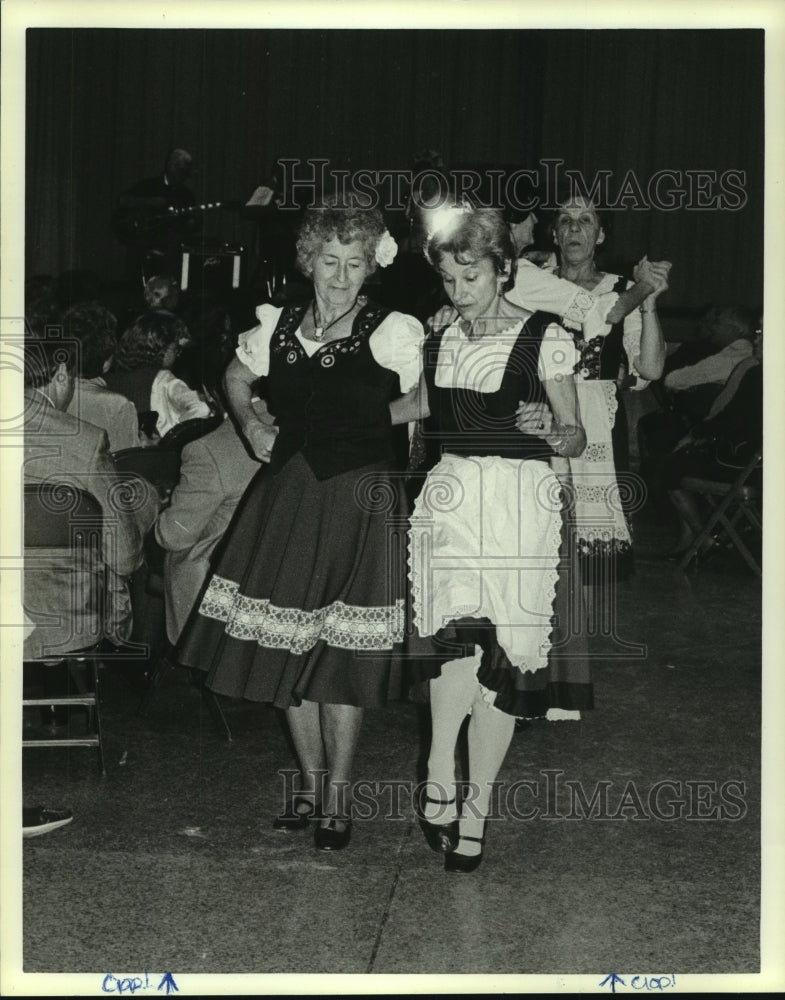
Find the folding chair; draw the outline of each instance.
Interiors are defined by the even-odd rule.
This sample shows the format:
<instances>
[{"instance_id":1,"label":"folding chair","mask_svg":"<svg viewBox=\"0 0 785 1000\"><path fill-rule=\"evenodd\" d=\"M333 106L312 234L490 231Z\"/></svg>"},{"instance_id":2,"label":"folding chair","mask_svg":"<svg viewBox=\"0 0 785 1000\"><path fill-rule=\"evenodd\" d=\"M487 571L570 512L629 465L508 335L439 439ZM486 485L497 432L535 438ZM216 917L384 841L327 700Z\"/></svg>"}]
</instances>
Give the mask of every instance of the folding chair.
<instances>
[{"instance_id":1,"label":"folding chair","mask_svg":"<svg viewBox=\"0 0 785 1000\"><path fill-rule=\"evenodd\" d=\"M189 419L173 426L164 436L157 445L157 449L174 449L179 453L185 445L205 435L216 428L222 421L223 417L220 412L216 412L206 417Z\"/></svg>"},{"instance_id":2,"label":"folding chair","mask_svg":"<svg viewBox=\"0 0 785 1000\"><path fill-rule=\"evenodd\" d=\"M680 489L700 494L707 500L712 510L701 531L684 554L678 565L678 570L684 570L696 556L707 541L718 533L721 539L728 539L758 577L762 576L761 562L752 554L737 528L744 523L753 530L757 537L762 537L762 495L761 486L751 480L757 471L762 469L762 450L758 449L733 482L723 482L687 476L680 481Z\"/></svg>"},{"instance_id":3,"label":"folding chair","mask_svg":"<svg viewBox=\"0 0 785 1000\"><path fill-rule=\"evenodd\" d=\"M23 739L22 747L92 747L97 748L101 773L105 774L100 712L99 669L105 599L105 575L102 552L102 508L92 495L65 483L24 485L24 601L26 614L36 623L36 629L27 640L37 652L23 654L24 664L38 663L67 669L77 693L60 696L23 697L22 707L79 706L87 708L87 723L84 735L73 735L69 727L67 734ZM86 685L82 666L89 667L91 685ZM66 606L51 606L56 593ZM84 645L74 644L75 635L85 641ZM76 616L75 601L84 601ZM78 631L87 621L87 630L80 636ZM57 646L74 646L60 653ZM61 586L56 585L59 574Z\"/></svg>"}]
</instances>

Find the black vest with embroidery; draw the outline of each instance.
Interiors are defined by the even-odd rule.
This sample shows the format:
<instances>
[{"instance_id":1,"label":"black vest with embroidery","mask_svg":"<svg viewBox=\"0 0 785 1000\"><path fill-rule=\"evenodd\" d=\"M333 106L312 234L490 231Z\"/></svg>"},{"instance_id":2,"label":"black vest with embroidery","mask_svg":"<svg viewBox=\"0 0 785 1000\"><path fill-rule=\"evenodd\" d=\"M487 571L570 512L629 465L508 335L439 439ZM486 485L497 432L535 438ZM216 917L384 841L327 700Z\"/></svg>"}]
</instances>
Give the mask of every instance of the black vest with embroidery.
<instances>
[{"instance_id":1,"label":"black vest with embroidery","mask_svg":"<svg viewBox=\"0 0 785 1000\"><path fill-rule=\"evenodd\" d=\"M516 411L520 402L540 402L546 398L538 372L540 348L545 330L551 323L558 322L558 317L542 312L534 312L522 327L510 352L498 391L485 393L472 389L438 387L435 382L437 363L444 330L436 332L429 337L424 346L424 368L431 419L442 452L469 456L501 456L509 458L546 460L555 453L543 439L519 431L515 425Z\"/></svg>"},{"instance_id":2,"label":"black vest with embroidery","mask_svg":"<svg viewBox=\"0 0 785 1000\"><path fill-rule=\"evenodd\" d=\"M270 412L276 419L279 431L272 453L271 470L278 472L294 454L301 452L317 478L321 480L368 465L394 461L389 402L400 393L398 373L381 366L374 358L369 343L370 337L390 311L368 302L356 316L349 336L323 344L310 358L295 334L309 305L284 308L271 339L269 373L264 393Z\"/></svg>"}]
</instances>

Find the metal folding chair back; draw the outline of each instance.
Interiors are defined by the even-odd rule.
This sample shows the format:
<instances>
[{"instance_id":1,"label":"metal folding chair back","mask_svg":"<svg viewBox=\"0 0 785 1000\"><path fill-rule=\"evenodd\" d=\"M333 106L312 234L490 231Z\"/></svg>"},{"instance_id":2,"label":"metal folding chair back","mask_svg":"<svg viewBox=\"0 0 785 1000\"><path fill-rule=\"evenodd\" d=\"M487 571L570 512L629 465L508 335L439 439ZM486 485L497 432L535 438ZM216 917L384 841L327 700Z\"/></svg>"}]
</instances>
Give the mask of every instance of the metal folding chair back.
<instances>
[{"instance_id":1,"label":"metal folding chair back","mask_svg":"<svg viewBox=\"0 0 785 1000\"><path fill-rule=\"evenodd\" d=\"M68 734L23 739L23 747L93 747L97 749L101 771L105 774L100 712L99 668L105 598L102 553L103 514L100 504L92 495L65 482L24 485L25 604L43 637L50 626L54 635L63 636L62 622L69 639L67 651L58 651L58 642L37 644L38 653L24 656L25 663L37 662L68 671L76 692L61 696L23 697L22 706L79 706L87 708L87 725L84 734ZM72 646L82 624L73 616L77 591L90 621L98 623L95 630L84 634L85 645ZM66 572L72 593L62 587L48 588L46 578ZM63 606L52 606L50 594L60 594ZM34 607L36 594L46 602L46 608ZM90 684L85 683L83 672L89 674Z\"/></svg>"},{"instance_id":2,"label":"metal folding chair back","mask_svg":"<svg viewBox=\"0 0 785 1000\"><path fill-rule=\"evenodd\" d=\"M717 535L731 543L758 578L762 576L762 563L750 550L739 530L742 525L749 527L757 537L762 537L762 490L758 482L751 481L762 468L762 450L758 449L732 482L724 482L689 476L683 477L679 485L680 489L700 494L708 501L711 511L702 529L685 552L677 568L684 570L710 539Z\"/></svg>"}]
</instances>

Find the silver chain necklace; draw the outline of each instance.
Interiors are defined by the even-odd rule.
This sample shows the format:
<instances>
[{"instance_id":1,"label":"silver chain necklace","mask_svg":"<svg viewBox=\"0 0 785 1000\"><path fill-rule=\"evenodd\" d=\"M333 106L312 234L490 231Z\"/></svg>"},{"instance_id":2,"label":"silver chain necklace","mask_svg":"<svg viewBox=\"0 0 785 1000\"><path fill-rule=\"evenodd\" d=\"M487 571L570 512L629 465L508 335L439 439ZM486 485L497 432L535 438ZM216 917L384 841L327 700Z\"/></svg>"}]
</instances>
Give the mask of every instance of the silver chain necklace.
<instances>
[{"instance_id":1,"label":"silver chain necklace","mask_svg":"<svg viewBox=\"0 0 785 1000\"><path fill-rule=\"evenodd\" d=\"M316 341L322 341L325 335L330 329L353 311L357 304L359 295L349 308L342 314L326 325L321 325L317 322L316 313L316 308L315 299L312 303L312 315L314 327L314 332L313 336Z\"/></svg>"}]
</instances>

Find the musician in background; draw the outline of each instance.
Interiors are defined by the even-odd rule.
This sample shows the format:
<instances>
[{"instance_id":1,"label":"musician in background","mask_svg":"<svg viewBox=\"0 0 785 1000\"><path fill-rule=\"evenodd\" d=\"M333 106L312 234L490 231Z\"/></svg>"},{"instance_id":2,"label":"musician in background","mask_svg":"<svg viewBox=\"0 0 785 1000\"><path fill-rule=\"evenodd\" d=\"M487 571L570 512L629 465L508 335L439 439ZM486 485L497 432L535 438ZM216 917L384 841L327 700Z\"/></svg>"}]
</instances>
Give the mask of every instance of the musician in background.
<instances>
[{"instance_id":1,"label":"musician in background","mask_svg":"<svg viewBox=\"0 0 785 1000\"><path fill-rule=\"evenodd\" d=\"M196 197L187 184L193 172L193 157L186 149L176 148L167 152L163 173L139 181L119 197L112 226L119 240L127 246L128 278L136 284L154 276L178 278L181 265L181 243L193 241L201 225L199 213L195 211Z\"/></svg>"}]
</instances>

